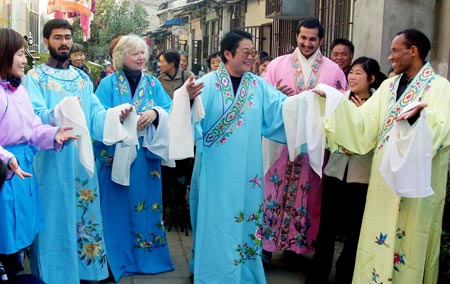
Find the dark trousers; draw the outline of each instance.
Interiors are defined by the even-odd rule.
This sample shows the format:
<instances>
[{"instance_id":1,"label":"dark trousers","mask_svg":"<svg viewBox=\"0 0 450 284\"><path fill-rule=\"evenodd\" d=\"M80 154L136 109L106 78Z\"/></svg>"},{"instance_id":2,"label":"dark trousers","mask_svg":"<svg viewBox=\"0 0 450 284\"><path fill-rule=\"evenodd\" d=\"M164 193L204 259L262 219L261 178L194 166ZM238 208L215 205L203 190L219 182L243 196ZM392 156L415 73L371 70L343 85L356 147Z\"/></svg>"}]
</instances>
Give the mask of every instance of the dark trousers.
<instances>
[{"instance_id":1,"label":"dark trousers","mask_svg":"<svg viewBox=\"0 0 450 284\"><path fill-rule=\"evenodd\" d=\"M8 279L10 279L17 275L21 273L24 269L23 263L25 250L21 250L15 253L6 255L4 254L0 254L0 263L2 263L5 271L7 275Z\"/></svg>"},{"instance_id":2,"label":"dark trousers","mask_svg":"<svg viewBox=\"0 0 450 284\"><path fill-rule=\"evenodd\" d=\"M308 276L308 283L317 284L324 284L328 283L328 279L332 266L336 236L339 234L344 238L344 244L343 249L337 261L336 266L335 284L347 284L351 283L355 262L357 248L364 210L368 184L352 183L345 183L334 177L324 176L323 190L322 195L320 224L316 244L315 252L312 263L312 269Z\"/></svg>"}]
</instances>

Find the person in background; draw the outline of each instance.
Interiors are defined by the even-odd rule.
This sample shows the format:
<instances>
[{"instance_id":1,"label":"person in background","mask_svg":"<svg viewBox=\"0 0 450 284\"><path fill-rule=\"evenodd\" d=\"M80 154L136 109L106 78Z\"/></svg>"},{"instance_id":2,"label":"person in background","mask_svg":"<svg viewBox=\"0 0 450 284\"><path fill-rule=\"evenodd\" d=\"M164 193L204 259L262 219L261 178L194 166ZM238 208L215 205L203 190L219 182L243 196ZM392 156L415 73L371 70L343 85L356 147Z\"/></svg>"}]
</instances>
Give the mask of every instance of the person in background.
<instances>
[{"instance_id":1,"label":"person in background","mask_svg":"<svg viewBox=\"0 0 450 284\"><path fill-rule=\"evenodd\" d=\"M186 52L182 51L180 53L180 62L179 67L183 69L183 70L187 70L188 66L188 56Z\"/></svg>"},{"instance_id":2,"label":"person in background","mask_svg":"<svg viewBox=\"0 0 450 284\"><path fill-rule=\"evenodd\" d=\"M0 32L0 49L3 53L0 59L0 194L0 218L1 222L0 237L0 265L2 269L3 277L7 277L12 282L16 282L15 278L24 270L23 261L26 249L30 246L38 232L44 228L45 222L37 184L32 164L34 155L39 149L53 149L60 152L64 142L77 137L65 132L73 128L65 127L55 127L43 124L38 116L34 114L28 92L21 84L22 79L27 61L25 54L26 43L21 35L12 29L2 28ZM35 279L28 283L42 283Z\"/></svg>"},{"instance_id":3,"label":"person in background","mask_svg":"<svg viewBox=\"0 0 450 284\"><path fill-rule=\"evenodd\" d=\"M105 240L111 272L117 283L123 275L136 274L154 274L174 270L162 221L161 174L161 157L142 146L137 149L137 157L131 165L129 185L122 185L112 181L112 167L114 163L124 163L125 161L115 160L115 146L107 146L100 142L95 142L95 153L98 166L102 214L105 233ZM95 93L106 109L112 108L124 103L129 103L134 106L139 116L137 123L137 130L150 132L152 127L156 129L167 127L162 118L167 115L172 101L157 78L142 71L149 57L146 41L137 35L126 35L121 38L113 52L113 58L116 71L102 80ZM143 145L142 135L139 139L139 144Z\"/></svg>"},{"instance_id":4,"label":"person in background","mask_svg":"<svg viewBox=\"0 0 450 284\"><path fill-rule=\"evenodd\" d=\"M269 56L267 56L262 58L261 57L258 69L258 75L260 76L264 76L265 71L267 67L272 60L273 59Z\"/></svg>"},{"instance_id":5,"label":"person in background","mask_svg":"<svg viewBox=\"0 0 450 284\"><path fill-rule=\"evenodd\" d=\"M191 218L194 238L191 270L194 274L194 283L241 283L264 284L266 280L261 258L263 226L263 201L264 187L262 161L262 136L286 144L286 136L281 112L286 96L259 77L251 72L251 64L256 54L250 33L240 30L233 30L225 35L220 44L221 63L216 71L211 72L199 79L196 85L191 79L186 86L192 100L198 94L197 89L203 87L201 98L206 117L195 124L195 138L197 150L190 196Z\"/></svg>"},{"instance_id":6,"label":"person in background","mask_svg":"<svg viewBox=\"0 0 450 284\"><path fill-rule=\"evenodd\" d=\"M34 163L37 181L40 189L46 224L45 229L39 233L32 246L30 262L33 274L37 275L48 284L79 284L80 280L101 280L108 277L107 257L104 243L97 175L94 167L89 172L81 160L77 145L70 143L59 153L44 151L37 153ZM24 81L24 85L29 91L34 111L45 125L59 125L55 115L55 108L65 98L78 97L91 139L103 140L106 111L93 92L93 85L86 73L68 64L73 41L71 24L63 19L51 19L43 27L44 43L50 52L50 56L47 62L29 71ZM123 119L131 112L130 108L118 115Z\"/></svg>"},{"instance_id":7,"label":"person in background","mask_svg":"<svg viewBox=\"0 0 450 284\"><path fill-rule=\"evenodd\" d=\"M352 282L353 269L355 264L356 253L370 175L373 152L362 155L353 155L349 153L331 153L324 171L323 185L320 220L319 230L315 246L315 251L312 263L312 269L308 271L307 284L327 284L332 267L336 236L340 233L344 239L342 251L336 263L335 284L347 284ZM376 60L365 57L359 57L351 64L348 79L350 90L346 92L346 97L359 107L368 100L386 78L384 74L380 72L380 66Z\"/></svg>"},{"instance_id":8,"label":"person in background","mask_svg":"<svg viewBox=\"0 0 450 284\"><path fill-rule=\"evenodd\" d=\"M331 56L331 60L339 65L339 66L343 71L347 79L348 78L348 74L350 70L350 66L352 63L354 52L354 46L352 42L346 39L342 38L338 38L333 41L330 45Z\"/></svg>"},{"instance_id":9,"label":"person in background","mask_svg":"<svg viewBox=\"0 0 450 284\"><path fill-rule=\"evenodd\" d=\"M214 52L209 55L206 61L209 72L211 72L217 70L218 67L222 61L220 54L220 52Z\"/></svg>"},{"instance_id":10,"label":"person in background","mask_svg":"<svg viewBox=\"0 0 450 284\"><path fill-rule=\"evenodd\" d=\"M393 68L390 68L388 72L388 76L386 77L391 78L397 76L397 75L394 70Z\"/></svg>"},{"instance_id":11,"label":"person in background","mask_svg":"<svg viewBox=\"0 0 450 284\"><path fill-rule=\"evenodd\" d=\"M305 270L310 260L301 255L313 252L319 225L322 184L320 176L311 167L308 153L300 153L293 162L289 160L287 147L283 145L275 145L282 148L279 157L274 160L265 174L265 200L263 256L266 265L270 264L272 251L284 250L284 263L287 269L294 271L301 269ZM278 57L271 61L265 71L264 79L287 95L292 96L314 88L317 84L322 83L333 87L344 92L348 86L343 72L336 63L322 55L320 49L324 36L324 31L323 27L317 18L309 18L300 22L296 31L297 47L293 53Z\"/></svg>"},{"instance_id":12,"label":"person in background","mask_svg":"<svg viewBox=\"0 0 450 284\"><path fill-rule=\"evenodd\" d=\"M84 62L85 62L85 56L84 49L82 45L77 43L74 43L72 47L69 64L81 70L87 74L93 83L92 77L91 70Z\"/></svg>"},{"instance_id":13,"label":"person in background","mask_svg":"<svg viewBox=\"0 0 450 284\"><path fill-rule=\"evenodd\" d=\"M252 71L254 74L258 74L259 70L260 60L262 58L267 57L269 56L268 52L265 51L261 51L260 53L256 55L252 64Z\"/></svg>"},{"instance_id":14,"label":"person in background","mask_svg":"<svg viewBox=\"0 0 450 284\"><path fill-rule=\"evenodd\" d=\"M356 154L362 154L374 151L369 182L352 283L356 284L377 283L412 284L438 284L439 256L443 211L445 202L450 144L450 84L448 80L436 74L426 58L431 47L430 41L424 33L415 29L409 29L398 32L391 42L389 59L397 76L385 80L368 101L358 108L346 99L341 100L334 111L324 122L328 146L332 152L342 147ZM431 186L434 193L426 197L408 198L397 195L385 179L389 172L380 170L380 166L387 153L386 149L394 129L395 124L402 120L405 127L411 126L409 134L420 133L421 129L415 128L419 119L431 134L423 139L432 139L432 149L424 149L423 145L410 140L411 154L431 155ZM417 167L418 161L414 161L402 175L397 174L395 178L402 182L418 181L426 175L426 171ZM325 93L315 90L320 96L327 97ZM425 112L425 117L419 112Z\"/></svg>"},{"instance_id":15,"label":"person in background","mask_svg":"<svg viewBox=\"0 0 450 284\"><path fill-rule=\"evenodd\" d=\"M170 225L186 218L177 213L175 208L181 208L178 203L185 200L185 194L191 179L193 164L193 159L191 158L184 159L176 161L176 167L162 166L162 182L163 190L164 216L166 222L166 208L171 207L172 211L178 214L171 214L173 220L169 220ZM189 71L183 70L180 66L180 53L174 50L167 50L160 53L159 57L161 73L158 77L163 87L172 100L173 98L174 91L181 87L193 74Z\"/></svg>"},{"instance_id":16,"label":"person in background","mask_svg":"<svg viewBox=\"0 0 450 284\"><path fill-rule=\"evenodd\" d=\"M96 79L95 84L95 88L93 89L96 89L99 84L99 83L101 80L102 79L108 75L114 73L114 67L112 63L107 65L103 68L105 69L101 71L98 78ZM112 60L113 57L113 51L115 47L119 41L121 39L122 35L120 35L111 40L109 51L109 54Z\"/></svg>"}]
</instances>

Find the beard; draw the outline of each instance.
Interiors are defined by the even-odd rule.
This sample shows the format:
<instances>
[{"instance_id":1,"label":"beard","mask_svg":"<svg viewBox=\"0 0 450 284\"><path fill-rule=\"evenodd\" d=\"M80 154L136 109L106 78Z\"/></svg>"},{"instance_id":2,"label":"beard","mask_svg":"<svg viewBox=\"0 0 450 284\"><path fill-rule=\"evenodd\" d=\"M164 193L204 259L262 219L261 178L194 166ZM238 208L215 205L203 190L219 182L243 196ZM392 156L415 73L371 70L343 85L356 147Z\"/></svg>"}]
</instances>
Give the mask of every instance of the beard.
<instances>
[{"instance_id":1,"label":"beard","mask_svg":"<svg viewBox=\"0 0 450 284\"><path fill-rule=\"evenodd\" d=\"M60 62L64 62L68 60L70 56L70 49L68 53L66 54L58 54L57 50L52 47L49 45L48 44L48 49L50 53L51 57L52 57L56 60Z\"/></svg>"}]
</instances>

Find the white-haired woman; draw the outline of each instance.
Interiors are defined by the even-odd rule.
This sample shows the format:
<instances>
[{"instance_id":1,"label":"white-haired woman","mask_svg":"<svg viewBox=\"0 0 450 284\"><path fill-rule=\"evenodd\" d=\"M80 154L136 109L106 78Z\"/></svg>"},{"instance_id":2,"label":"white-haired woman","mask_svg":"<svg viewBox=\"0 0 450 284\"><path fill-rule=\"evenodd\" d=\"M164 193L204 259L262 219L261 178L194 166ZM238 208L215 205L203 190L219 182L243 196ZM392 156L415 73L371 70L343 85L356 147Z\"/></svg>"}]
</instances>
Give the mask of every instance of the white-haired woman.
<instances>
[{"instance_id":1,"label":"white-haired woman","mask_svg":"<svg viewBox=\"0 0 450 284\"><path fill-rule=\"evenodd\" d=\"M162 223L162 206L160 173L161 167L161 158L144 147L137 148L137 157L131 165L130 172L129 186L125 186L115 183L111 180L112 164L119 161L114 161L114 153L115 147L108 147L96 141L95 151L98 164L98 172L101 195L102 216L104 221L104 231L106 247L110 266L114 279L117 283L122 275L133 274L154 274L174 269L168 248L166 237ZM113 51L113 57L115 72L102 79L97 89L96 94L105 108L111 108L127 102L134 106L139 116L137 123L137 130L144 130L148 127L165 127L162 121L167 116L171 103L171 99L161 85L157 78L142 71L148 60L148 47L146 43L141 37L134 35L128 35L122 37ZM140 137L139 145L142 145L142 137Z\"/></svg>"}]
</instances>

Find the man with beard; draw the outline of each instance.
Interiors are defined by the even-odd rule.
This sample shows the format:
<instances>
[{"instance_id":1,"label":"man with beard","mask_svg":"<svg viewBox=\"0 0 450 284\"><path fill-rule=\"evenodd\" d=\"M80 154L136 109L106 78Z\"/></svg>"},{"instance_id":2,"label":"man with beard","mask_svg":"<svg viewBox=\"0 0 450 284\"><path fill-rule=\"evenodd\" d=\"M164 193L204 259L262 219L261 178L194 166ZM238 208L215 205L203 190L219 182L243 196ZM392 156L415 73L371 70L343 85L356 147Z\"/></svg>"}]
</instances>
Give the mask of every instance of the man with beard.
<instances>
[{"instance_id":1,"label":"man with beard","mask_svg":"<svg viewBox=\"0 0 450 284\"><path fill-rule=\"evenodd\" d=\"M89 171L81 164L76 143L70 143L59 154L49 151L41 151L36 156L34 164L43 206L46 225L45 229L39 233L33 244L31 262L32 272L49 284L80 284L80 279L89 280L101 280L108 277L108 267L104 244L97 176L93 167ZM72 27L65 19L53 19L46 23L43 30L44 42L50 52L50 56L47 62L29 71L23 84L28 88L33 106L35 112L45 124L59 125L55 115L55 107L66 97L77 96L84 114L88 131L93 139L102 141L106 111L93 92L93 85L88 76L79 69L69 65L70 52L73 44ZM122 119L127 115L128 111L121 113Z\"/></svg>"},{"instance_id":2,"label":"man with beard","mask_svg":"<svg viewBox=\"0 0 450 284\"><path fill-rule=\"evenodd\" d=\"M313 252L313 244L316 238L319 226L322 182L318 174L313 171L310 165L308 154L299 154L293 162L289 160L287 147L283 145L270 145L271 151L263 151L266 155L270 152L279 154L275 157L268 158L270 167L265 174L265 196L264 223L263 260L266 265L270 264L272 251L285 250L285 265L290 270L297 270L303 266L298 261L305 260L296 256L301 254ZM317 84L322 83L333 87L344 92L347 86L345 75L338 65L322 55L319 48L323 42L324 32L323 27L317 18L308 18L299 23L296 33L298 45L292 54L281 56L275 59L269 64L263 78L288 96L292 96L314 88Z\"/></svg>"}]
</instances>

